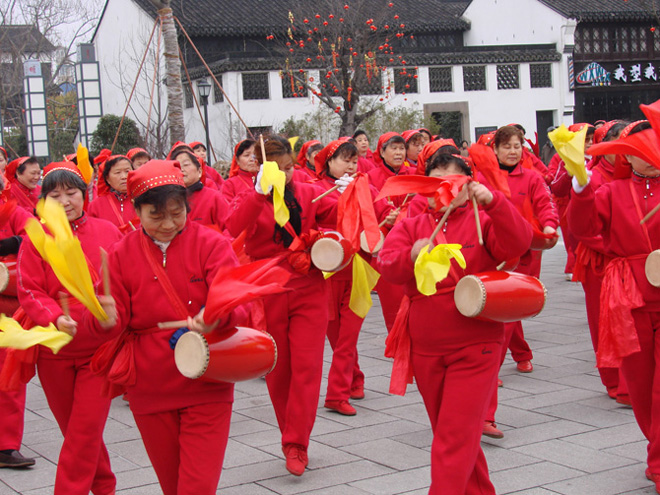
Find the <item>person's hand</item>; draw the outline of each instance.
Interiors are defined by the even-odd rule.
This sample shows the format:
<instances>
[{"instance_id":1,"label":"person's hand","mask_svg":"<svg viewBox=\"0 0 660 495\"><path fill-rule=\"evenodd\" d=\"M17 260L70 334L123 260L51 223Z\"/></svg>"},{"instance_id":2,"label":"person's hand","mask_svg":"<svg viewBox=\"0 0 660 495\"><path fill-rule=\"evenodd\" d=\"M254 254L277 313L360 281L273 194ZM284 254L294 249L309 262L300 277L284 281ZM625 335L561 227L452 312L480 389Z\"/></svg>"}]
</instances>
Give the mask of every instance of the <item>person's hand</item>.
<instances>
[{"instance_id":1,"label":"person's hand","mask_svg":"<svg viewBox=\"0 0 660 495\"><path fill-rule=\"evenodd\" d=\"M256 178L255 187L256 192L263 195L269 195L272 190L272 186L273 185L269 186L269 190L264 192L261 186L261 181L263 174L263 165L260 165L259 171Z\"/></svg>"},{"instance_id":2,"label":"person's hand","mask_svg":"<svg viewBox=\"0 0 660 495\"><path fill-rule=\"evenodd\" d=\"M559 237L558 237L556 229L550 226L546 226L543 230L544 235L545 234L552 235L554 236L550 238L545 241L545 249L550 249L554 247L557 243Z\"/></svg>"},{"instance_id":3,"label":"person's hand","mask_svg":"<svg viewBox=\"0 0 660 495\"><path fill-rule=\"evenodd\" d=\"M57 319L55 324L58 330L69 335L73 337L77 334L77 322L69 316L61 315Z\"/></svg>"},{"instance_id":4,"label":"person's hand","mask_svg":"<svg viewBox=\"0 0 660 495\"><path fill-rule=\"evenodd\" d=\"M350 183L355 179L347 174L343 174L345 175L335 181L335 185L339 186L338 187L338 192L339 190L340 194L344 192L345 190L350 184Z\"/></svg>"},{"instance_id":5,"label":"person's hand","mask_svg":"<svg viewBox=\"0 0 660 495\"><path fill-rule=\"evenodd\" d=\"M195 331L202 334L207 334L211 332L218 326L219 320L214 322L209 325L205 323L203 318L204 312L204 308L197 314L193 317L188 316L187 321L187 326L191 331Z\"/></svg>"},{"instance_id":6,"label":"person's hand","mask_svg":"<svg viewBox=\"0 0 660 495\"><path fill-rule=\"evenodd\" d=\"M592 171L587 171L587 174L588 178L587 182L584 186L580 186L579 182L578 181L576 176L572 177L572 187L574 191L578 194L582 193L587 186L590 182L592 173Z\"/></svg>"},{"instance_id":7,"label":"person's hand","mask_svg":"<svg viewBox=\"0 0 660 495\"><path fill-rule=\"evenodd\" d=\"M485 186L477 182L471 182L467 185L470 199L474 198L478 205L484 206L490 204L493 200L494 196L492 192Z\"/></svg>"},{"instance_id":8,"label":"person's hand","mask_svg":"<svg viewBox=\"0 0 660 495\"><path fill-rule=\"evenodd\" d=\"M117 317L116 302L112 296L107 296L103 295L98 297L99 302L101 306L107 315L108 319L104 321L99 321L99 324L103 330L108 330L116 326L117 322Z\"/></svg>"},{"instance_id":9,"label":"person's hand","mask_svg":"<svg viewBox=\"0 0 660 495\"><path fill-rule=\"evenodd\" d=\"M394 209L389 212L389 213L385 219L385 223L390 226L393 226L400 212L399 209Z\"/></svg>"},{"instance_id":10,"label":"person's hand","mask_svg":"<svg viewBox=\"0 0 660 495\"><path fill-rule=\"evenodd\" d=\"M418 256L422 249L430 243L430 239L428 238L423 238L425 239L420 239L415 242L412 247L411 252L411 258L413 262L416 262Z\"/></svg>"}]
</instances>

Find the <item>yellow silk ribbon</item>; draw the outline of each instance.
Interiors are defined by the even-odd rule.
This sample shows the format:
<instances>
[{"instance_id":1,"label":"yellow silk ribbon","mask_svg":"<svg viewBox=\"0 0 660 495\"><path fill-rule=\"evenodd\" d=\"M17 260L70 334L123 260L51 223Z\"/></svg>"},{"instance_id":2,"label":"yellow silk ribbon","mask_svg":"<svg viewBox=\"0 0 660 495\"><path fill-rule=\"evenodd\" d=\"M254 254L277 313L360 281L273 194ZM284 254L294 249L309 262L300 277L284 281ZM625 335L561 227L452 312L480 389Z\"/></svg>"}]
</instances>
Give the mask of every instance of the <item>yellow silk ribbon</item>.
<instances>
[{"instance_id":1,"label":"yellow silk ribbon","mask_svg":"<svg viewBox=\"0 0 660 495\"><path fill-rule=\"evenodd\" d=\"M423 247L416 259L414 267L414 272L418 291L424 295L430 296L436 293L436 284L442 281L448 276L451 264L451 258L455 259L461 268L465 268L466 264L465 259L460 250L463 246L459 244L439 244L433 248L429 253L428 246Z\"/></svg>"},{"instance_id":2,"label":"yellow silk ribbon","mask_svg":"<svg viewBox=\"0 0 660 495\"><path fill-rule=\"evenodd\" d=\"M77 150L77 166L82 175L84 180L86 184L90 184L93 174L93 169L90 163L88 150L81 144L79 144Z\"/></svg>"},{"instance_id":3,"label":"yellow silk ribbon","mask_svg":"<svg viewBox=\"0 0 660 495\"><path fill-rule=\"evenodd\" d=\"M365 318L373 303L371 296L371 292L378 282L380 275L376 270L359 255L355 255L353 259L352 276L352 286L349 304L349 308L360 318Z\"/></svg>"},{"instance_id":4,"label":"yellow silk ribbon","mask_svg":"<svg viewBox=\"0 0 660 495\"><path fill-rule=\"evenodd\" d=\"M577 132L569 131L564 124L547 135L561 158L564 162L566 170L572 177L576 177L580 186L585 186L588 181L588 177L585 164L585 139L588 128L586 124Z\"/></svg>"},{"instance_id":5,"label":"yellow silk ribbon","mask_svg":"<svg viewBox=\"0 0 660 495\"><path fill-rule=\"evenodd\" d=\"M108 319L96 296L88 266L79 240L73 234L62 205L50 198L40 200L37 206L37 213L53 235L46 234L37 219L29 219L25 227L28 236L40 255L51 267L57 278L73 297L83 304L98 320L103 321Z\"/></svg>"},{"instance_id":6,"label":"yellow silk ribbon","mask_svg":"<svg viewBox=\"0 0 660 495\"><path fill-rule=\"evenodd\" d=\"M299 136L296 136L288 138L288 140L291 146L292 150L294 150L297 143L299 139Z\"/></svg>"},{"instance_id":7,"label":"yellow silk ribbon","mask_svg":"<svg viewBox=\"0 0 660 495\"><path fill-rule=\"evenodd\" d=\"M29 330L24 330L17 321L2 314L0 317L0 348L9 348L21 350L27 349L36 345L41 345L49 348L56 354L66 345L73 340L71 336L58 330L52 323L47 327L36 326Z\"/></svg>"},{"instance_id":8,"label":"yellow silk ribbon","mask_svg":"<svg viewBox=\"0 0 660 495\"><path fill-rule=\"evenodd\" d=\"M284 200L284 192L286 184L286 174L279 169L277 162L271 161L265 161L263 165L263 171L260 184L263 191L268 191L272 185L273 191L272 191L275 221L282 227L289 221L290 215Z\"/></svg>"}]
</instances>

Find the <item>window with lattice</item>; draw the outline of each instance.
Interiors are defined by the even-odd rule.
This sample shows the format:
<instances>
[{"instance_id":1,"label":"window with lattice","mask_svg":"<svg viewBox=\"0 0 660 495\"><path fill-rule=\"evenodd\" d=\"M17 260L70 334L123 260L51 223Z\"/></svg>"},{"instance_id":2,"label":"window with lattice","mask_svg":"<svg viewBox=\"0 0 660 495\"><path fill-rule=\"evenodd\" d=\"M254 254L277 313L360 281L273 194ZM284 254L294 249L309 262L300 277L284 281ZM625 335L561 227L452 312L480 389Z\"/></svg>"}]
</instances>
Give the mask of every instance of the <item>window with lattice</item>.
<instances>
[{"instance_id":1,"label":"window with lattice","mask_svg":"<svg viewBox=\"0 0 660 495\"><path fill-rule=\"evenodd\" d=\"M418 93L417 74L417 70L413 68L401 67L393 68L394 76L394 86L396 94Z\"/></svg>"},{"instance_id":2,"label":"window with lattice","mask_svg":"<svg viewBox=\"0 0 660 495\"><path fill-rule=\"evenodd\" d=\"M431 67L429 70L429 83L431 92L453 92L452 71L452 67Z\"/></svg>"},{"instance_id":3,"label":"window with lattice","mask_svg":"<svg viewBox=\"0 0 660 495\"><path fill-rule=\"evenodd\" d=\"M213 89L213 102L216 103L220 103L224 101L224 96L222 92L214 81L212 81ZM222 77L220 76L216 76L219 82L222 84Z\"/></svg>"},{"instance_id":4,"label":"window with lattice","mask_svg":"<svg viewBox=\"0 0 660 495\"><path fill-rule=\"evenodd\" d=\"M245 100L264 100L270 98L268 75L266 71L261 73L242 73L243 99Z\"/></svg>"},{"instance_id":5,"label":"window with lattice","mask_svg":"<svg viewBox=\"0 0 660 495\"><path fill-rule=\"evenodd\" d=\"M517 89L520 87L519 80L519 66L516 64L506 64L504 65L497 65L497 86L498 90Z\"/></svg>"},{"instance_id":6,"label":"window with lattice","mask_svg":"<svg viewBox=\"0 0 660 495\"><path fill-rule=\"evenodd\" d=\"M185 108L193 108L194 104L194 100L192 91L189 84L184 83L183 88L184 88L184 92Z\"/></svg>"},{"instance_id":7,"label":"window with lattice","mask_svg":"<svg viewBox=\"0 0 660 495\"><path fill-rule=\"evenodd\" d=\"M281 72L282 84L282 88L283 98L304 98L308 96L308 89L291 75L285 72ZM306 71L304 74L298 73L298 77L301 77L305 80L309 79Z\"/></svg>"},{"instance_id":8,"label":"window with lattice","mask_svg":"<svg viewBox=\"0 0 660 495\"><path fill-rule=\"evenodd\" d=\"M486 66L482 65L478 66L464 66L463 69L464 91L475 91L486 90Z\"/></svg>"},{"instance_id":9,"label":"window with lattice","mask_svg":"<svg viewBox=\"0 0 660 495\"><path fill-rule=\"evenodd\" d=\"M552 88L552 72L550 63L542 63L540 64L530 64L530 82L531 88Z\"/></svg>"}]
</instances>

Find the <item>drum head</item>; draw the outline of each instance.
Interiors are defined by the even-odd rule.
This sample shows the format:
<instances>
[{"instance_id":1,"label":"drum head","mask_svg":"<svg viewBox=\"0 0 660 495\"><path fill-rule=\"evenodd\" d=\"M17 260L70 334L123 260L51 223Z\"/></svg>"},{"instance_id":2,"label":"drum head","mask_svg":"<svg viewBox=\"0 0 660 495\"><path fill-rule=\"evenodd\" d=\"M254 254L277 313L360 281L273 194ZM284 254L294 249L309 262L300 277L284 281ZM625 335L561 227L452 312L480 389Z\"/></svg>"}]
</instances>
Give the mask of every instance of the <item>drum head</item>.
<instances>
[{"instance_id":1,"label":"drum head","mask_svg":"<svg viewBox=\"0 0 660 495\"><path fill-rule=\"evenodd\" d=\"M4 292L7 288L9 283L9 270L6 264L1 262L0 263L0 293Z\"/></svg>"},{"instance_id":2,"label":"drum head","mask_svg":"<svg viewBox=\"0 0 660 495\"><path fill-rule=\"evenodd\" d=\"M656 287L660 287L660 250L656 250L651 252L648 256L646 260L645 267L645 272L647 279L652 286Z\"/></svg>"},{"instance_id":3,"label":"drum head","mask_svg":"<svg viewBox=\"0 0 660 495\"><path fill-rule=\"evenodd\" d=\"M366 234L363 230L360 234L360 247L363 251L367 253L374 254L378 253L381 249L384 243L384 235L380 231L380 238L374 249L370 251L367 240Z\"/></svg>"},{"instance_id":4,"label":"drum head","mask_svg":"<svg viewBox=\"0 0 660 495\"><path fill-rule=\"evenodd\" d=\"M326 272L332 272L337 270L342 264L344 260L344 250L338 241L328 238L321 238L314 243L311 249L310 255L315 266L319 269Z\"/></svg>"},{"instance_id":5,"label":"drum head","mask_svg":"<svg viewBox=\"0 0 660 495\"><path fill-rule=\"evenodd\" d=\"M469 275L462 278L456 286L454 294L454 299L456 307L461 314L467 317L476 317L483 311L486 301L486 290L481 280L477 277L473 275Z\"/></svg>"},{"instance_id":6,"label":"drum head","mask_svg":"<svg viewBox=\"0 0 660 495\"><path fill-rule=\"evenodd\" d=\"M204 336L196 332L190 331L181 336L177 342L174 352L175 363L180 373L185 377L192 379L196 379L202 376L206 371L209 361L209 351L208 344Z\"/></svg>"}]
</instances>

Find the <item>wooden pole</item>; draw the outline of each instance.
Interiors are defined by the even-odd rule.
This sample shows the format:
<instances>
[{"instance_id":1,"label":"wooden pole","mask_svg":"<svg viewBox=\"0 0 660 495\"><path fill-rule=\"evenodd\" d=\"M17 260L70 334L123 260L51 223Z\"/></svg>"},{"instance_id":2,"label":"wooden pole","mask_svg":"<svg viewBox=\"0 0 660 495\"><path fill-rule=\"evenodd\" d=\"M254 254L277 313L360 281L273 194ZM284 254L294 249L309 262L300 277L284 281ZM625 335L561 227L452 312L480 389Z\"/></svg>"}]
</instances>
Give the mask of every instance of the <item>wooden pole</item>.
<instances>
[{"instance_id":1,"label":"wooden pole","mask_svg":"<svg viewBox=\"0 0 660 495\"><path fill-rule=\"evenodd\" d=\"M105 296L111 296L110 285L110 276L108 264L108 255L106 250L100 247L101 257L101 266L103 285L103 291Z\"/></svg>"},{"instance_id":2,"label":"wooden pole","mask_svg":"<svg viewBox=\"0 0 660 495\"><path fill-rule=\"evenodd\" d=\"M340 185L336 185L331 188L315 198L310 202L314 203L327 196L338 189L339 189ZM349 177L354 178L358 175L356 173L354 174Z\"/></svg>"},{"instance_id":3,"label":"wooden pole","mask_svg":"<svg viewBox=\"0 0 660 495\"><path fill-rule=\"evenodd\" d=\"M640 222L640 226L646 223L651 218L660 210L660 203L657 205L651 210L647 214Z\"/></svg>"},{"instance_id":4,"label":"wooden pole","mask_svg":"<svg viewBox=\"0 0 660 495\"><path fill-rule=\"evenodd\" d=\"M472 200L472 204L473 206L476 225L479 244L482 246L484 245L482 229L478 211L478 207L476 199L473 196Z\"/></svg>"},{"instance_id":5,"label":"wooden pole","mask_svg":"<svg viewBox=\"0 0 660 495\"><path fill-rule=\"evenodd\" d=\"M443 216L434 230L430 238L429 247L429 251L434 247L435 243L435 239L445 223L448 217L454 209L454 205L450 203L448 207Z\"/></svg>"}]
</instances>

